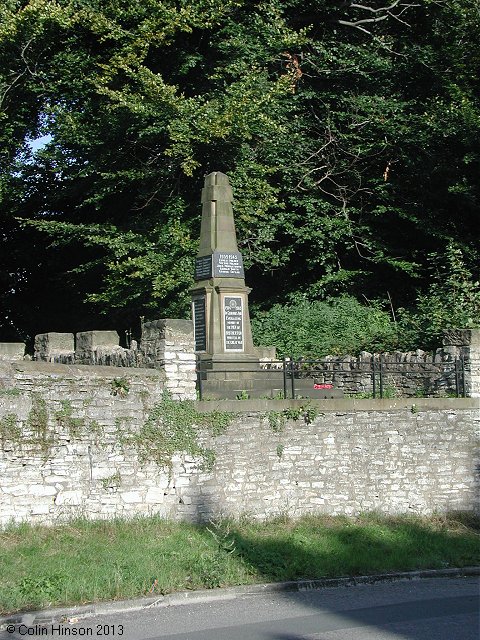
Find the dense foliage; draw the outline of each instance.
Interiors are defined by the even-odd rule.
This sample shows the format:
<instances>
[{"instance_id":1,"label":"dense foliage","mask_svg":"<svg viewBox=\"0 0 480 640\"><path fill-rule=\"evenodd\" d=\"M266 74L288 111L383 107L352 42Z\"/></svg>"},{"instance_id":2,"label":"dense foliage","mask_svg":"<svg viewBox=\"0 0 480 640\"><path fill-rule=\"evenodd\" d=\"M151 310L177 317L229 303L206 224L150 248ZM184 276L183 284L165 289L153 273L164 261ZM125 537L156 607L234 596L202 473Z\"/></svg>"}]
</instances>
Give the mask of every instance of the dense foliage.
<instances>
[{"instance_id":1,"label":"dense foliage","mask_svg":"<svg viewBox=\"0 0 480 640\"><path fill-rule=\"evenodd\" d=\"M257 343L277 346L277 356L310 357L314 358L329 355L358 354L361 350L387 351L398 347L398 334L389 314L375 306L364 306L352 297L340 297L331 300L311 302L304 299L287 305L275 305L267 312L259 313L252 323L252 330Z\"/></svg>"},{"instance_id":2,"label":"dense foliage","mask_svg":"<svg viewBox=\"0 0 480 640\"><path fill-rule=\"evenodd\" d=\"M243 0L142 0L4 0L0 8L0 193L2 212L0 239L0 339L25 338L41 331L133 326L140 316L186 316L200 216L199 195L205 173L215 170L227 172L234 186L237 229L256 311L302 298L311 302L353 294L359 300L389 300L389 308L403 319L403 340L419 344L437 339L442 317L451 318L449 281L441 278L431 290L431 264L446 265L452 250L459 252L461 286L470 292L469 309L460 310L466 299L456 297L458 321L478 323L478 231L480 152L479 48L480 16L476 0L425 0L421 3L367 1L363 4L333 0L268 0L254 3ZM47 145L34 154L28 142L42 135L52 136ZM429 323L429 303L437 309Z\"/></svg>"}]
</instances>

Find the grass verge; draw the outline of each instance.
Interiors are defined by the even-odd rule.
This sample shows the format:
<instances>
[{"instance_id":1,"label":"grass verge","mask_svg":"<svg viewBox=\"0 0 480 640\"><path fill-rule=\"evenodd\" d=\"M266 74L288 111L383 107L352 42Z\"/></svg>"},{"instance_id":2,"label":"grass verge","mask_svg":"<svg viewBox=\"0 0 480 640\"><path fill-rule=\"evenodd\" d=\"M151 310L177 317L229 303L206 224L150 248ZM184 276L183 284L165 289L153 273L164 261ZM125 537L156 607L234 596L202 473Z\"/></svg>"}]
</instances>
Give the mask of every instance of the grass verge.
<instances>
[{"instance_id":1,"label":"grass verge","mask_svg":"<svg viewBox=\"0 0 480 640\"><path fill-rule=\"evenodd\" d=\"M105 600L129 598L149 594L164 594L179 590L221 587L259 582L359 575L430 568L459 567L480 564L480 518L467 514L456 514L426 518L409 516L388 517L367 513L357 518L314 516L293 520L282 517L263 523L246 520L219 520L204 526L170 522L155 517L95 522L79 520L53 527L22 525L9 526L0 532L0 613Z\"/></svg>"}]
</instances>

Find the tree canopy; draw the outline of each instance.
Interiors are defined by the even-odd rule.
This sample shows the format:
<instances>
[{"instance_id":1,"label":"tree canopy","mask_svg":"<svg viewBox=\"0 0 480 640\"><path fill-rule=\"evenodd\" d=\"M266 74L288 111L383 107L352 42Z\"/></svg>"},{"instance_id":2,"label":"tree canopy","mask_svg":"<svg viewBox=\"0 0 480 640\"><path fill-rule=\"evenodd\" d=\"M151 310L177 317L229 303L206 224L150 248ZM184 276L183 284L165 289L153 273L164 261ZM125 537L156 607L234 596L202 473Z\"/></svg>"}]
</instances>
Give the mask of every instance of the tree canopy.
<instances>
[{"instance_id":1,"label":"tree canopy","mask_svg":"<svg viewBox=\"0 0 480 640\"><path fill-rule=\"evenodd\" d=\"M429 295L442 307L441 318L452 317L442 274L432 277L431 260L446 264L455 252L471 292L468 318L478 322L478 230L480 155L480 14L476 0L425 0L421 3L324 0L176 0L4 0L0 9L0 198L2 210L0 264L0 339L26 338L42 331L75 331L95 326L130 327L141 317L187 316L201 211L199 197L204 175L214 170L227 172L234 188L236 225L255 311L298 300L308 303L352 294L364 302L389 299L391 308L425 316ZM411 340L437 335L418 321ZM52 137L43 149L33 152L29 143L43 134Z\"/></svg>"}]
</instances>

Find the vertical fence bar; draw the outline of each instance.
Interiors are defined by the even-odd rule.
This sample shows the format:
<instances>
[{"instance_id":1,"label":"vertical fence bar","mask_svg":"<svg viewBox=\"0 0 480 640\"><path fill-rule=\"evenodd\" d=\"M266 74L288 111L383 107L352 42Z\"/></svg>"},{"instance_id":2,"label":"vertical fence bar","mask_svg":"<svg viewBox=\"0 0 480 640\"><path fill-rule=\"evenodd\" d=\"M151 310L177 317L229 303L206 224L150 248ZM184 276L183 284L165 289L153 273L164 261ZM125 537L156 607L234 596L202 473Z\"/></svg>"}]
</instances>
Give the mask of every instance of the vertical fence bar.
<instances>
[{"instance_id":1,"label":"vertical fence bar","mask_svg":"<svg viewBox=\"0 0 480 640\"><path fill-rule=\"evenodd\" d=\"M294 370L294 360L292 356L291 355L290 362L291 384L291 387L292 399L295 399L295 389Z\"/></svg>"},{"instance_id":2,"label":"vertical fence bar","mask_svg":"<svg viewBox=\"0 0 480 640\"><path fill-rule=\"evenodd\" d=\"M460 397L460 371L459 362L457 358L455 361L455 381L456 397Z\"/></svg>"},{"instance_id":3,"label":"vertical fence bar","mask_svg":"<svg viewBox=\"0 0 480 640\"><path fill-rule=\"evenodd\" d=\"M199 398L200 402L203 398L203 391L202 376L201 365L201 361L197 360L197 382Z\"/></svg>"},{"instance_id":4,"label":"vertical fence bar","mask_svg":"<svg viewBox=\"0 0 480 640\"><path fill-rule=\"evenodd\" d=\"M379 392L380 398L383 398L384 393L383 380L383 370L382 355L380 355L379 362Z\"/></svg>"},{"instance_id":5,"label":"vertical fence bar","mask_svg":"<svg viewBox=\"0 0 480 640\"><path fill-rule=\"evenodd\" d=\"M462 397L467 397L466 393L465 376L465 359L463 355L462 355L460 359L461 371L461 379L462 393Z\"/></svg>"},{"instance_id":6,"label":"vertical fence bar","mask_svg":"<svg viewBox=\"0 0 480 640\"><path fill-rule=\"evenodd\" d=\"M376 373L375 360L373 355L372 357L371 363L372 365L372 393L374 399L376 396Z\"/></svg>"},{"instance_id":7,"label":"vertical fence bar","mask_svg":"<svg viewBox=\"0 0 480 640\"><path fill-rule=\"evenodd\" d=\"M287 368L286 359L287 358L283 357L283 396L285 400L287 397Z\"/></svg>"}]
</instances>

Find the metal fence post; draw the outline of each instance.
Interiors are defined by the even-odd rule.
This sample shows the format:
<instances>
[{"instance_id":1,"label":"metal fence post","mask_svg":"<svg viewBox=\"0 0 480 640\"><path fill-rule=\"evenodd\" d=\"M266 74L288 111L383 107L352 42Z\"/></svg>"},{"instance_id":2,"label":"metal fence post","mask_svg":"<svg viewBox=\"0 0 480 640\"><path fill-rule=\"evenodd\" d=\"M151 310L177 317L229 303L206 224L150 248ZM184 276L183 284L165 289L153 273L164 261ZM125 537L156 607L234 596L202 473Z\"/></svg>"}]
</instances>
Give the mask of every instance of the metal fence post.
<instances>
[{"instance_id":1,"label":"metal fence post","mask_svg":"<svg viewBox=\"0 0 480 640\"><path fill-rule=\"evenodd\" d=\"M380 355L379 362L379 390L380 398L383 398L383 390L384 392L383 385L383 370L382 355Z\"/></svg>"},{"instance_id":2,"label":"metal fence post","mask_svg":"<svg viewBox=\"0 0 480 640\"><path fill-rule=\"evenodd\" d=\"M283 357L283 395L285 400L287 397L287 370L286 359L287 358Z\"/></svg>"},{"instance_id":3,"label":"metal fence post","mask_svg":"<svg viewBox=\"0 0 480 640\"><path fill-rule=\"evenodd\" d=\"M291 381L291 387L292 399L295 399L295 390L294 371L294 361L292 356L291 355L290 361Z\"/></svg>"},{"instance_id":4,"label":"metal fence post","mask_svg":"<svg viewBox=\"0 0 480 640\"><path fill-rule=\"evenodd\" d=\"M462 397L466 398L467 396L466 392L465 377L465 359L463 355L462 355L460 359L461 371L461 379L462 393Z\"/></svg>"},{"instance_id":5,"label":"metal fence post","mask_svg":"<svg viewBox=\"0 0 480 640\"><path fill-rule=\"evenodd\" d=\"M376 396L376 373L375 360L373 354L372 356L371 364L372 366L372 393L374 399Z\"/></svg>"},{"instance_id":6,"label":"metal fence post","mask_svg":"<svg viewBox=\"0 0 480 640\"><path fill-rule=\"evenodd\" d=\"M197 382L199 397L200 402L203 398L202 374L201 369L201 361L197 360Z\"/></svg>"},{"instance_id":7,"label":"metal fence post","mask_svg":"<svg viewBox=\"0 0 480 640\"><path fill-rule=\"evenodd\" d=\"M455 381L456 397L460 397L460 371L459 362L457 358L455 361Z\"/></svg>"}]
</instances>

